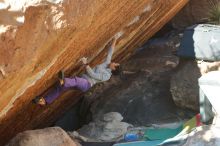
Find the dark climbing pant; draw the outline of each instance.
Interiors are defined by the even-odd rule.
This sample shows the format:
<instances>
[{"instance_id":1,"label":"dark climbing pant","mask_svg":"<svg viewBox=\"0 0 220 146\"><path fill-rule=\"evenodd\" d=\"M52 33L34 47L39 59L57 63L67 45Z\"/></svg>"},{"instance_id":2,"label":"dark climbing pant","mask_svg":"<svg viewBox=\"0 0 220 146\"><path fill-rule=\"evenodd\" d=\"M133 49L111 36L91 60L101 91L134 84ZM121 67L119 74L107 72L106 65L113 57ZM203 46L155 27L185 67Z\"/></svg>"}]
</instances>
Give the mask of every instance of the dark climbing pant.
<instances>
[{"instance_id":1,"label":"dark climbing pant","mask_svg":"<svg viewBox=\"0 0 220 146\"><path fill-rule=\"evenodd\" d=\"M85 92L91 88L91 84L86 79L78 77L75 77L71 78L65 78L64 81L64 85L62 86L59 84L57 84L50 90L48 92L44 97L47 104L51 104L60 94L67 90L74 88L76 88L84 92Z\"/></svg>"}]
</instances>

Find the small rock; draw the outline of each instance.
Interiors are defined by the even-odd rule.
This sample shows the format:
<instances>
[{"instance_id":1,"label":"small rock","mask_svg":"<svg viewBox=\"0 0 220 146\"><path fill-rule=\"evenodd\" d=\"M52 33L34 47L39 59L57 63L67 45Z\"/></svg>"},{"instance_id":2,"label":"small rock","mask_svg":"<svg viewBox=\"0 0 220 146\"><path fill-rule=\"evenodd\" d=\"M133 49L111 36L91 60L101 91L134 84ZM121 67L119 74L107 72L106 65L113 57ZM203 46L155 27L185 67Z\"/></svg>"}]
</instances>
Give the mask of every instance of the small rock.
<instances>
[{"instance_id":1,"label":"small rock","mask_svg":"<svg viewBox=\"0 0 220 146\"><path fill-rule=\"evenodd\" d=\"M177 63L176 63L172 61L168 61L170 60L166 61L165 65L168 66L170 66L174 68L177 66Z\"/></svg>"},{"instance_id":2,"label":"small rock","mask_svg":"<svg viewBox=\"0 0 220 146\"><path fill-rule=\"evenodd\" d=\"M103 120L107 122L118 121L119 122L123 120L123 118L120 113L115 112L111 112L109 113L108 113L103 116Z\"/></svg>"},{"instance_id":3,"label":"small rock","mask_svg":"<svg viewBox=\"0 0 220 146\"><path fill-rule=\"evenodd\" d=\"M199 111L199 92L198 79L204 74L211 71L219 70L220 66L220 62L211 62L188 60L181 60L174 75L172 76L171 81L170 90L174 101L177 106L184 108L193 109L191 110Z\"/></svg>"},{"instance_id":4,"label":"small rock","mask_svg":"<svg viewBox=\"0 0 220 146\"><path fill-rule=\"evenodd\" d=\"M131 126L130 124L123 122L120 121L124 118L121 115L121 114L115 112L112 112L105 114L99 119L95 119L94 122L89 123L89 124L84 126L80 129L78 131L81 136L88 138L88 140L97 141L113 141L118 140L126 133L129 126Z\"/></svg>"}]
</instances>

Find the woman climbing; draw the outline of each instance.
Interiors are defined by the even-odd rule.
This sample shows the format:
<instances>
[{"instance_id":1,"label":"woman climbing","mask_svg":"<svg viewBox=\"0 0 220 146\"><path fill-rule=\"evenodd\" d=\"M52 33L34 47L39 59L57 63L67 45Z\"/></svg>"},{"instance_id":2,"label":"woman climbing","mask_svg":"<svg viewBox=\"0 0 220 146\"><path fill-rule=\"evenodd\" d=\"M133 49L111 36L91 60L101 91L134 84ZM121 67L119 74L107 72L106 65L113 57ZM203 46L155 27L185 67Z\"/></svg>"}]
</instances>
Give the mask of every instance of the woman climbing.
<instances>
[{"instance_id":1,"label":"woman climbing","mask_svg":"<svg viewBox=\"0 0 220 146\"><path fill-rule=\"evenodd\" d=\"M89 89L97 83L102 82L109 80L112 74L117 75L120 73L120 64L113 62L111 62L111 60L114 50L116 42L116 38L113 38L111 45L109 49L108 54L106 59L103 63L98 65L92 69L87 62L87 58L83 57L81 61L87 72L80 77L65 78L64 76L64 72L62 71L58 72L59 83L54 86L46 95L38 96L33 99L33 102L42 106L49 104L51 104L55 99L59 97L60 94L67 90L71 89L76 88L84 92L88 91Z\"/></svg>"}]
</instances>

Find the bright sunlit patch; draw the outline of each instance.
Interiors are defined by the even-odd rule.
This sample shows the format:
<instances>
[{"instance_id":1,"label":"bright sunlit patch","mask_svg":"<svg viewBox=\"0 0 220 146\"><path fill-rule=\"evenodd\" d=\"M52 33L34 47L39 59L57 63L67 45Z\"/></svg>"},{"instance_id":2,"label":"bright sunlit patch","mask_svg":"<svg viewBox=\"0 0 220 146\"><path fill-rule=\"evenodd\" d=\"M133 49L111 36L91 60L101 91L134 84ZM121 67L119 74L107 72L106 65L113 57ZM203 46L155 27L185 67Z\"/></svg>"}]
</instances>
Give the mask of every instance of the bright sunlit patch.
<instances>
[{"instance_id":1,"label":"bright sunlit patch","mask_svg":"<svg viewBox=\"0 0 220 146\"><path fill-rule=\"evenodd\" d=\"M8 8L8 5L2 2L0 2L0 10L3 10Z\"/></svg>"},{"instance_id":2,"label":"bright sunlit patch","mask_svg":"<svg viewBox=\"0 0 220 146\"><path fill-rule=\"evenodd\" d=\"M217 113L218 114L220 113L220 109L219 102L220 104L219 92L220 88L219 86L205 85L201 85L200 87L203 91L209 100L213 107Z\"/></svg>"},{"instance_id":3,"label":"bright sunlit patch","mask_svg":"<svg viewBox=\"0 0 220 146\"><path fill-rule=\"evenodd\" d=\"M3 26L5 25L0 25L0 34L6 32L8 28L8 27Z\"/></svg>"},{"instance_id":4,"label":"bright sunlit patch","mask_svg":"<svg viewBox=\"0 0 220 146\"><path fill-rule=\"evenodd\" d=\"M209 142L211 140L212 134L210 131L206 131L204 135L202 137L205 141Z\"/></svg>"},{"instance_id":5,"label":"bright sunlit patch","mask_svg":"<svg viewBox=\"0 0 220 146\"><path fill-rule=\"evenodd\" d=\"M135 23L139 21L140 17L141 16L138 16L134 17L134 19L126 26L130 26Z\"/></svg>"},{"instance_id":6,"label":"bright sunlit patch","mask_svg":"<svg viewBox=\"0 0 220 146\"><path fill-rule=\"evenodd\" d=\"M148 5L144 8L143 12L147 12L151 11L152 7L150 4Z\"/></svg>"},{"instance_id":7,"label":"bright sunlit patch","mask_svg":"<svg viewBox=\"0 0 220 146\"><path fill-rule=\"evenodd\" d=\"M24 16L20 16L22 17L18 17L17 16L16 21L20 23L24 23L24 18L25 20Z\"/></svg>"}]
</instances>

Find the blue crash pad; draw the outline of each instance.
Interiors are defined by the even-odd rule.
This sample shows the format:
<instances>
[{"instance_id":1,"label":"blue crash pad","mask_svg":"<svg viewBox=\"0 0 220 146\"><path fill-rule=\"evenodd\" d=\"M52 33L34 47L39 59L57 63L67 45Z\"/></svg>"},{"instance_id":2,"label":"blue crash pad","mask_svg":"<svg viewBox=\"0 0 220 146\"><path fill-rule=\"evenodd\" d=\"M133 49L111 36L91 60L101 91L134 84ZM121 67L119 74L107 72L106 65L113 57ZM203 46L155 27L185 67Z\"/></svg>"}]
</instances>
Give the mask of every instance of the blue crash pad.
<instances>
[{"instance_id":1,"label":"blue crash pad","mask_svg":"<svg viewBox=\"0 0 220 146\"><path fill-rule=\"evenodd\" d=\"M160 140L157 140L153 141L143 141L131 142L123 143L115 144L112 146L156 146L162 143L164 141Z\"/></svg>"},{"instance_id":2,"label":"blue crash pad","mask_svg":"<svg viewBox=\"0 0 220 146\"><path fill-rule=\"evenodd\" d=\"M200 25L195 25L188 28L184 31L184 33L183 37L181 41L180 47L178 50L177 55L181 57L194 58L202 60L213 61L219 61L220 59L220 26L213 25L207 24L198 24Z\"/></svg>"}]
</instances>

